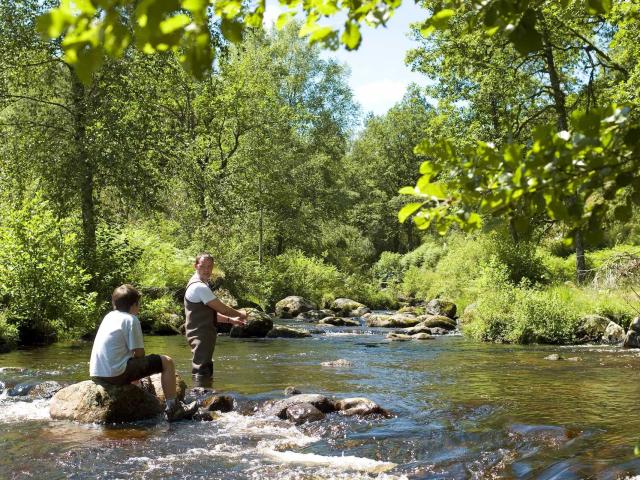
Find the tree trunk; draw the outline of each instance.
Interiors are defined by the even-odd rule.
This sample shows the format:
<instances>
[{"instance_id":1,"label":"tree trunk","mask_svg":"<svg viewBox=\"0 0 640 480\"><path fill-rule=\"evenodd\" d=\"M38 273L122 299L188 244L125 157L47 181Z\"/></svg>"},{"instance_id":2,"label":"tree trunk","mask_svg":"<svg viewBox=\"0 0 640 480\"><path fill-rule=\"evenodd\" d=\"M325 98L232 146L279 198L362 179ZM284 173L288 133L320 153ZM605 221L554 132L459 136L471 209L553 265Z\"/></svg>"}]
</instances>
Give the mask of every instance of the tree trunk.
<instances>
[{"instance_id":1,"label":"tree trunk","mask_svg":"<svg viewBox=\"0 0 640 480\"><path fill-rule=\"evenodd\" d=\"M554 101L554 105L557 115L558 128L565 131L568 130L568 116L566 106L566 96L562 88L558 72L555 63L553 48L549 38L548 30L545 25L543 29L543 41L545 58L549 77L552 89ZM574 239L576 256L576 279L577 283L581 283L585 280L586 274L585 253L582 238L582 233L579 229L575 235ZM577 202L578 198L574 198L572 202Z\"/></svg>"},{"instance_id":2,"label":"tree trunk","mask_svg":"<svg viewBox=\"0 0 640 480\"><path fill-rule=\"evenodd\" d=\"M85 88L73 69L70 67L71 77L74 131L74 143L76 159L76 164L80 174L79 181L79 187L81 199L81 207L83 232L82 253L84 268L93 276L90 285L94 290L97 286L94 279L96 260L96 217L94 191L94 167L86 151L86 107Z\"/></svg>"}]
</instances>

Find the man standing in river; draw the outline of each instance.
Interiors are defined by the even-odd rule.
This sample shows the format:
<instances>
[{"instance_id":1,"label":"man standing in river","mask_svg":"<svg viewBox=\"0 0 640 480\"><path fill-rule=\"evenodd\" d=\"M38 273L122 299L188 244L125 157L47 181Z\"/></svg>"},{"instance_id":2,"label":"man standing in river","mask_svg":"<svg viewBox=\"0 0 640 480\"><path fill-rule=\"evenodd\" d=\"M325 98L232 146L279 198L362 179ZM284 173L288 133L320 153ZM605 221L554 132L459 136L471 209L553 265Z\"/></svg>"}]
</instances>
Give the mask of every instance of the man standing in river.
<instances>
[{"instance_id":1,"label":"man standing in river","mask_svg":"<svg viewBox=\"0 0 640 480\"><path fill-rule=\"evenodd\" d=\"M235 309L225 304L215 296L208 284L212 273L213 263L213 257L207 253L201 253L196 257L194 266L195 272L187 284L184 301L186 324L186 337L192 351L192 373L196 386L208 386L212 383L213 371L213 363L212 359L217 335L217 323L230 323L234 325L245 325L247 316L245 311Z\"/></svg>"}]
</instances>

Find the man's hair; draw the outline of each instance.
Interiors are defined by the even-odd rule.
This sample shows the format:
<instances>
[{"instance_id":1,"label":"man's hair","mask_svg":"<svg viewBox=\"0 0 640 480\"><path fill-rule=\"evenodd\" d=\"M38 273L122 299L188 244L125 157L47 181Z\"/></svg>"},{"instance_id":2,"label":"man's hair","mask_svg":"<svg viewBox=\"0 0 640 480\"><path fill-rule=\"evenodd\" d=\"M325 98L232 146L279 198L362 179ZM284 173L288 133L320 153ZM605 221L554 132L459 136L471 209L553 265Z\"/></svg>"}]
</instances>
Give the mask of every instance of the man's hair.
<instances>
[{"instance_id":1,"label":"man's hair","mask_svg":"<svg viewBox=\"0 0 640 480\"><path fill-rule=\"evenodd\" d=\"M202 260L211 260L209 261L213 262L213 257L211 254L207 253L201 253L197 255L195 259L195 263L196 265L200 264Z\"/></svg>"},{"instance_id":2,"label":"man's hair","mask_svg":"<svg viewBox=\"0 0 640 480\"><path fill-rule=\"evenodd\" d=\"M140 302L141 294L136 288L129 284L123 284L115 289L112 294L112 304L115 309L122 312L129 312L132 306Z\"/></svg>"}]
</instances>

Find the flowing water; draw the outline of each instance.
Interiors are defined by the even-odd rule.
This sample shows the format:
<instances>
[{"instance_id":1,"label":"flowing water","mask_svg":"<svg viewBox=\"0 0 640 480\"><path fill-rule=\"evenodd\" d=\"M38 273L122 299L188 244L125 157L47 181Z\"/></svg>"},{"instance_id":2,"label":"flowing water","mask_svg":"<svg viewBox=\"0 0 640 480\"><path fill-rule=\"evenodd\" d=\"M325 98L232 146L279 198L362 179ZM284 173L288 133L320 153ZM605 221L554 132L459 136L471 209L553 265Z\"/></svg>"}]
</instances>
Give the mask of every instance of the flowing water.
<instances>
[{"instance_id":1,"label":"flowing water","mask_svg":"<svg viewBox=\"0 0 640 480\"><path fill-rule=\"evenodd\" d=\"M395 414L392 418L352 418L330 413L324 421L297 426L284 421L227 413L212 422L179 422L170 425L158 420L120 426L83 425L49 419L48 400L26 401L0 394L0 478L212 479L499 478L573 479L584 478L619 479L640 474L640 458L633 453L640 436L640 418L638 414L640 353L612 347L526 347L476 343L454 335L426 341L389 342L381 330L336 328L327 334L304 339L219 339L215 356L215 390L233 395L240 404L282 397L285 386L294 385L306 393L323 393L338 397L367 396ZM73 382L87 379L90 342L19 351L0 355L0 380L8 385L46 380ZM190 353L182 337L146 337L147 353L167 353L175 359L178 371L189 383ZM321 362L347 358L354 366L346 368L321 367ZM550 361L543 358L554 352L580 361Z\"/></svg>"}]
</instances>

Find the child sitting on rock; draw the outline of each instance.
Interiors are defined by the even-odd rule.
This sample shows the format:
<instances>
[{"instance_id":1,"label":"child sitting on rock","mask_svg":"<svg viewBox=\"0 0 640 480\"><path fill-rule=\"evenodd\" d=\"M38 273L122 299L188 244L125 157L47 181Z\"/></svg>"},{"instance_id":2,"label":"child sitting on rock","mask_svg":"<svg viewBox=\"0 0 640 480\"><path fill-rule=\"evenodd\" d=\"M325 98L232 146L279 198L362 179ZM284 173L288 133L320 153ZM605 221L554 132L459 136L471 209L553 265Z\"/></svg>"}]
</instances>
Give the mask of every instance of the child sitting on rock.
<instances>
[{"instance_id":1,"label":"child sitting on rock","mask_svg":"<svg viewBox=\"0 0 640 480\"><path fill-rule=\"evenodd\" d=\"M125 385L156 373L161 373L161 382L166 402L164 418L170 422L191 417L198 408L195 402L187 406L176 399L176 387L175 366L173 361L169 356L153 354L145 356L143 337L140 323L137 317L139 312L141 295L133 286L126 284L115 289L112 295L112 303L114 310L107 314L102 321L93 344L90 362L90 377L97 382L104 382L115 385Z\"/></svg>"}]
</instances>

